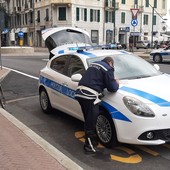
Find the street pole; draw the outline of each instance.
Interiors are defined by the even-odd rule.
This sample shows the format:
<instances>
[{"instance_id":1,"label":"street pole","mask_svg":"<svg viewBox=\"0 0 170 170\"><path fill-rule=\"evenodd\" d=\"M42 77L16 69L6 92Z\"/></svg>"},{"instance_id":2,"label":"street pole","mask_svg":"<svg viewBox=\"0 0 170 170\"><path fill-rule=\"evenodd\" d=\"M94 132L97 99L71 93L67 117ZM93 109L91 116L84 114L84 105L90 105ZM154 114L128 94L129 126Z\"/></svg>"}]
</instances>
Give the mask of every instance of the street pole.
<instances>
[{"instance_id":1,"label":"street pole","mask_svg":"<svg viewBox=\"0 0 170 170\"><path fill-rule=\"evenodd\" d=\"M113 10L114 14L113 13L114 17L114 20L113 18L114 22L114 26L113 24L114 30L113 31L114 35L114 39L113 40L115 45L116 41L115 39L116 33L116 25L115 21L116 17L115 18L116 12L116 0L114 0L114 4L113 2L114 8L114 12Z\"/></svg>"},{"instance_id":2,"label":"street pole","mask_svg":"<svg viewBox=\"0 0 170 170\"><path fill-rule=\"evenodd\" d=\"M154 14L154 7L152 7L152 25L151 38L151 48L153 48L153 26Z\"/></svg>"}]
</instances>

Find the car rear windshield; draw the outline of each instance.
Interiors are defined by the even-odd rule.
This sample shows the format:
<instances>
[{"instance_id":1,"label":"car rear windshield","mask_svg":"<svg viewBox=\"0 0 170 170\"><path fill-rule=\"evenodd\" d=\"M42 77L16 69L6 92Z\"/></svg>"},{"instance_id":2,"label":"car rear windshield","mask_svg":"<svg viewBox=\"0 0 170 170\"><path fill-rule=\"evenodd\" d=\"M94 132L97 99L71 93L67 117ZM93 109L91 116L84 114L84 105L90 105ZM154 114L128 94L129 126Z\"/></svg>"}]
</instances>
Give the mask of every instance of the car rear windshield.
<instances>
[{"instance_id":1,"label":"car rear windshield","mask_svg":"<svg viewBox=\"0 0 170 170\"><path fill-rule=\"evenodd\" d=\"M55 33L51 35L46 39L45 43L48 48L50 51L55 48L62 45L69 44L78 43L82 43L91 45L91 41L88 35L85 34L81 32L69 29L65 29L67 30L62 30Z\"/></svg>"}]
</instances>

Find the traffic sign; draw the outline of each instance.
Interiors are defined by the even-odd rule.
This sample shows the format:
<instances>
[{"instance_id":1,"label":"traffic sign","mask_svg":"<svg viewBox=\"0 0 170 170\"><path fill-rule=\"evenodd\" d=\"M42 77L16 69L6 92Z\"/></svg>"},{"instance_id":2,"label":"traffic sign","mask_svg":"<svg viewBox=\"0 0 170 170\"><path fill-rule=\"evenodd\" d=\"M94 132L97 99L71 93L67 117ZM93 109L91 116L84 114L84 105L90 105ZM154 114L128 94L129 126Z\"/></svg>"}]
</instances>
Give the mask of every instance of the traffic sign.
<instances>
[{"instance_id":1,"label":"traffic sign","mask_svg":"<svg viewBox=\"0 0 170 170\"><path fill-rule=\"evenodd\" d=\"M137 14L139 10L138 8L132 8L134 9L130 9L132 13L133 18L136 18L137 16Z\"/></svg>"},{"instance_id":2,"label":"traffic sign","mask_svg":"<svg viewBox=\"0 0 170 170\"><path fill-rule=\"evenodd\" d=\"M24 37L24 32L20 31L19 30L18 35L21 39L22 38Z\"/></svg>"},{"instance_id":3,"label":"traffic sign","mask_svg":"<svg viewBox=\"0 0 170 170\"><path fill-rule=\"evenodd\" d=\"M132 19L131 24L134 28L136 25L137 27L138 23L137 19Z\"/></svg>"}]
</instances>

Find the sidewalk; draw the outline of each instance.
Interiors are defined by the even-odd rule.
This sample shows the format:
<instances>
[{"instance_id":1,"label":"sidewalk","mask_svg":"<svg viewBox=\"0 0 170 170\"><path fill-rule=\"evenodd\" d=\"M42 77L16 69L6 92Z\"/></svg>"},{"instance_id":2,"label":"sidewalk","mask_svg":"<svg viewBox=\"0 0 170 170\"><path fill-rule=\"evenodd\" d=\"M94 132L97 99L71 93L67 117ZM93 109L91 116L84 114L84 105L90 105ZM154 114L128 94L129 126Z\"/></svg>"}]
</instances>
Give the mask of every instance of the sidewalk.
<instances>
[{"instance_id":1,"label":"sidewalk","mask_svg":"<svg viewBox=\"0 0 170 170\"><path fill-rule=\"evenodd\" d=\"M72 170L82 170L82 168L65 155L58 150L26 126L5 110L0 107L0 130L1 134L0 139L0 169L5 170L67 170L65 169ZM11 71L4 68L0 70L0 79L2 79Z\"/></svg>"}]
</instances>

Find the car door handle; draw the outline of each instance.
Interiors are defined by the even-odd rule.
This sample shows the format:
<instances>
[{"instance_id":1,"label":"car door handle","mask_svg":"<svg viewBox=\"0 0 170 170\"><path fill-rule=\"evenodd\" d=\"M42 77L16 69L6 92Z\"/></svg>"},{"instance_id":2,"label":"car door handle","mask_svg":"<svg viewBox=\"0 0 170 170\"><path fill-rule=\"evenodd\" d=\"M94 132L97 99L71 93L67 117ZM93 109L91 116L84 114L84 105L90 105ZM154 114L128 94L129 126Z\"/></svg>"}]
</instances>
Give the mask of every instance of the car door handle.
<instances>
[{"instance_id":1,"label":"car door handle","mask_svg":"<svg viewBox=\"0 0 170 170\"><path fill-rule=\"evenodd\" d=\"M63 82L62 85L64 86L68 86L68 83L67 82Z\"/></svg>"}]
</instances>

